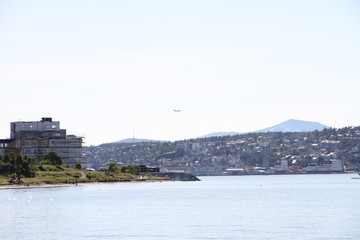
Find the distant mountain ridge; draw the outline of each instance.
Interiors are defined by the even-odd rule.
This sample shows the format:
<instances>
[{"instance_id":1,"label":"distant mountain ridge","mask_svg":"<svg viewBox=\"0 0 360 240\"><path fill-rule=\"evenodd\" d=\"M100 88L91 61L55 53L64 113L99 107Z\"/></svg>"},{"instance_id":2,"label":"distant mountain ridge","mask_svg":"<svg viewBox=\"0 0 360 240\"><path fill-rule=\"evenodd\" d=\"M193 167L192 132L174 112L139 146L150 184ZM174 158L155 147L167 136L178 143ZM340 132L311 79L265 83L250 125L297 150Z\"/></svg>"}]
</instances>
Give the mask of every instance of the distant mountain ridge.
<instances>
[{"instance_id":1,"label":"distant mountain ridge","mask_svg":"<svg viewBox=\"0 0 360 240\"><path fill-rule=\"evenodd\" d=\"M125 138L127 139L123 139L118 141L112 142L115 143L132 143L147 142L167 142L163 140L154 140L146 139L130 138Z\"/></svg>"},{"instance_id":2,"label":"distant mountain ridge","mask_svg":"<svg viewBox=\"0 0 360 240\"><path fill-rule=\"evenodd\" d=\"M322 130L329 127L325 125L317 122L316 122L292 119L283 122L279 124L266 128L258 130L252 131L250 132L252 133L265 132L308 132L318 130ZM198 137L200 138L222 136L242 134L246 134L245 133L235 132L214 132L216 133L212 133L205 135Z\"/></svg>"},{"instance_id":3,"label":"distant mountain ridge","mask_svg":"<svg viewBox=\"0 0 360 240\"><path fill-rule=\"evenodd\" d=\"M229 136L237 135L238 134L242 134L238 132L215 132L213 133L212 133L198 137L198 138L213 137Z\"/></svg>"},{"instance_id":4,"label":"distant mountain ridge","mask_svg":"<svg viewBox=\"0 0 360 240\"><path fill-rule=\"evenodd\" d=\"M288 120L273 126L266 128L258 130L252 131L250 133L269 132L308 132L317 130L321 131L325 128L330 128L323 124L316 122L300 120L292 119ZM113 142L114 143L129 143L150 142L167 142L164 140L155 140L145 139L131 138L128 138ZM215 132L209 134L198 137L199 138L216 137L227 136L231 136L239 134L244 134L249 132L242 133L240 132Z\"/></svg>"}]
</instances>

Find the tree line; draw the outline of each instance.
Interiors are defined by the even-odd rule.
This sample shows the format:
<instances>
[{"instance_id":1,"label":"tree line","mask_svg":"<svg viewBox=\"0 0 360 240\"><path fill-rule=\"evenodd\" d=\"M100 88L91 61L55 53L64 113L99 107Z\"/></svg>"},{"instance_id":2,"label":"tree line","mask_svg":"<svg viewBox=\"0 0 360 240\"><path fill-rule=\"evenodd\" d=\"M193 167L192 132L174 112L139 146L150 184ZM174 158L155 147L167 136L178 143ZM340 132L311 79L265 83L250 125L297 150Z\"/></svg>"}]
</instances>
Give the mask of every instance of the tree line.
<instances>
[{"instance_id":1,"label":"tree line","mask_svg":"<svg viewBox=\"0 0 360 240\"><path fill-rule=\"evenodd\" d=\"M39 167L36 166L34 158L29 156L20 154L11 153L9 154L0 155L0 174L14 174L18 177L35 177L35 171L39 170ZM62 165L62 161L60 156L55 152L52 151L46 154L40 164L40 169L43 164L58 165Z\"/></svg>"},{"instance_id":2,"label":"tree line","mask_svg":"<svg viewBox=\"0 0 360 240\"><path fill-rule=\"evenodd\" d=\"M121 167L116 165L116 163L112 162L109 164L109 168L108 171L111 172L117 172L126 173L134 175L139 175L140 171L141 170L139 165L129 165L121 166Z\"/></svg>"},{"instance_id":3,"label":"tree line","mask_svg":"<svg viewBox=\"0 0 360 240\"><path fill-rule=\"evenodd\" d=\"M0 174L16 174L17 177L23 176L26 177L32 177L34 176L34 172L32 168L34 164L35 160L34 158L27 156L23 156L25 155L11 153L11 154L0 155Z\"/></svg>"}]
</instances>

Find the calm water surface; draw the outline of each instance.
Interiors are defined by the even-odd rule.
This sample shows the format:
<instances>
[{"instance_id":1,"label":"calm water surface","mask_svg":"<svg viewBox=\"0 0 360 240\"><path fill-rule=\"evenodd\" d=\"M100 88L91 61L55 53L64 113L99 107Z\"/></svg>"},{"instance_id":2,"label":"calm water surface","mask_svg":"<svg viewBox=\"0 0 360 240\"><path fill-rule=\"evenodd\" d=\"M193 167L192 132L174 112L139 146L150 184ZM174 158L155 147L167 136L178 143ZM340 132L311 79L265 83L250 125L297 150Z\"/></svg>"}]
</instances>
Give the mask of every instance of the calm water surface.
<instances>
[{"instance_id":1,"label":"calm water surface","mask_svg":"<svg viewBox=\"0 0 360 240\"><path fill-rule=\"evenodd\" d=\"M253 239L319 239L360 240L360 180L350 178L359 176L352 174L334 174L330 175L296 175L262 176L202 177L200 182L178 182L119 184L102 184L67 187L18 189L0 189L0 212L1 216L0 231L0 239L33 240L49 239L54 240L84 239L88 240L115 239Z\"/></svg>"}]
</instances>

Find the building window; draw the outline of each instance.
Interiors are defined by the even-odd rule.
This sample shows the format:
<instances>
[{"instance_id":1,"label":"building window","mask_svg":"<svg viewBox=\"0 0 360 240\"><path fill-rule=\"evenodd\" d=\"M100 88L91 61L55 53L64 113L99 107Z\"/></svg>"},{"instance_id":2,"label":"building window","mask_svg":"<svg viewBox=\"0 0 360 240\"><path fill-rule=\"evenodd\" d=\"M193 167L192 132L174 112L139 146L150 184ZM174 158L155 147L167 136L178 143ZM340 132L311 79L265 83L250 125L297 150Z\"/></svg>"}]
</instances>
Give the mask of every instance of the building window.
<instances>
[{"instance_id":1,"label":"building window","mask_svg":"<svg viewBox=\"0 0 360 240\"><path fill-rule=\"evenodd\" d=\"M54 129L58 127L56 125L52 125L53 130Z\"/></svg>"}]
</instances>

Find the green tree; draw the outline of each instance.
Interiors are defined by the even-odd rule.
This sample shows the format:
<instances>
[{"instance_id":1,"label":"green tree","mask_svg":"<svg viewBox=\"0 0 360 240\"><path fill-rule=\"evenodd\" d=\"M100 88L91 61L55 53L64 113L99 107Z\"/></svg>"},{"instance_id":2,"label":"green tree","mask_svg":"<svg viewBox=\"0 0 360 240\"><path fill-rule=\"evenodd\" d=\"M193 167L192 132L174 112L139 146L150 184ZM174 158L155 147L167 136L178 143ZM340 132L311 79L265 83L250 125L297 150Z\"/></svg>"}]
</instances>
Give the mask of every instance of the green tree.
<instances>
[{"instance_id":1,"label":"green tree","mask_svg":"<svg viewBox=\"0 0 360 240\"><path fill-rule=\"evenodd\" d=\"M23 167L24 165L24 161L22 155L18 154L17 153L15 160L15 165L14 165L16 174L19 178L23 173L24 171Z\"/></svg>"},{"instance_id":2,"label":"green tree","mask_svg":"<svg viewBox=\"0 0 360 240\"><path fill-rule=\"evenodd\" d=\"M16 155L13 153L11 153L9 157L9 161L14 167L16 163Z\"/></svg>"},{"instance_id":3,"label":"green tree","mask_svg":"<svg viewBox=\"0 0 360 240\"><path fill-rule=\"evenodd\" d=\"M9 163L10 161L9 155L8 154L5 154L4 158L3 156L3 162L5 163Z\"/></svg>"},{"instance_id":4,"label":"green tree","mask_svg":"<svg viewBox=\"0 0 360 240\"><path fill-rule=\"evenodd\" d=\"M0 173L13 173L15 170L13 165L8 162L7 163L3 162L0 162Z\"/></svg>"},{"instance_id":5,"label":"green tree","mask_svg":"<svg viewBox=\"0 0 360 240\"><path fill-rule=\"evenodd\" d=\"M136 165L131 165L131 168L130 173L134 175L138 175L139 174L141 169L140 170L140 166Z\"/></svg>"},{"instance_id":6,"label":"green tree","mask_svg":"<svg viewBox=\"0 0 360 240\"><path fill-rule=\"evenodd\" d=\"M35 160L32 157L24 156L20 154L19 153L16 157L15 166L15 172L18 177L24 176L25 177L34 177L35 173L31 171L31 168Z\"/></svg>"},{"instance_id":7,"label":"green tree","mask_svg":"<svg viewBox=\"0 0 360 240\"><path fill-rule=\"evenodd\" d=\"M76 163L75 165L75 169L80 170L81 170L82 166L80 163Z\"/></svg>"},{"instance_id":8,"label":"green tree","mask_svg":"<svg viewBox=\"0 0 360 240\"><path fill-rule=\"evenodd\" d=\"M26 177L33 177L35 173L31 172L31 168L34 162L34 159L30 157L26 156L24 156L23 159L22 170L22 174Z\"/></svg>"},{"instance_id":9,"label":"green tree","mask_svg":"<svg viewBox=\"0 0 360 240\"><path fill-rule=\"evenodd\" d=\"M113 162L112 161L109 165L109 172L117 172L118 170L118 166Z\"/></svg>"},{"instance_id":10,"label":"green tree","mask_svg":"<svg viewBox=\"0 0 360 240\"><path fill-rule=\"evenodd\" d=\"M43 160L42 163L45 164L59 165L62 165L62 160L60 156L54 151L51 151L49 152L45 155Z\"/></svg>"},{"instance_id":11,"label":"green tree","mask_svg":"<svg viewBox=\"0 0 360 240\"><path fill-rule=\"evenodd\" d=\"M12 155L5 154L5 155L0 163L0 173L15 173L17 177L21 177L23 176L27 177L31 177L35 176L35 172L31 170L35 161L33 157L24 156L20 154L14 155L16 154L10 154Z\"/></svg>"},{"instance_id":12,"label":"green tree","mask_svg":"<svg viewBox=\"0 0 360 240\"><path fill-rule=\"evenodd\" d=\"M135 175L138 175L139 174L141 169L140 170L140 166L136 165L125 165L127 166L122 166L120 170L123 173L127 173Z\"/></svg>"},{"instance_id":13,"label":"green tree","mask_svg":"<svg viewBox=\"0 0 360 240\"><path fill-rule=\"evenodd\" d=\"M15 171L14 162L10 162L10 156L7 154L6 154L2 157L2 161L0 161L0 173L14 173Z\"/></svg>"}]
</instances>

